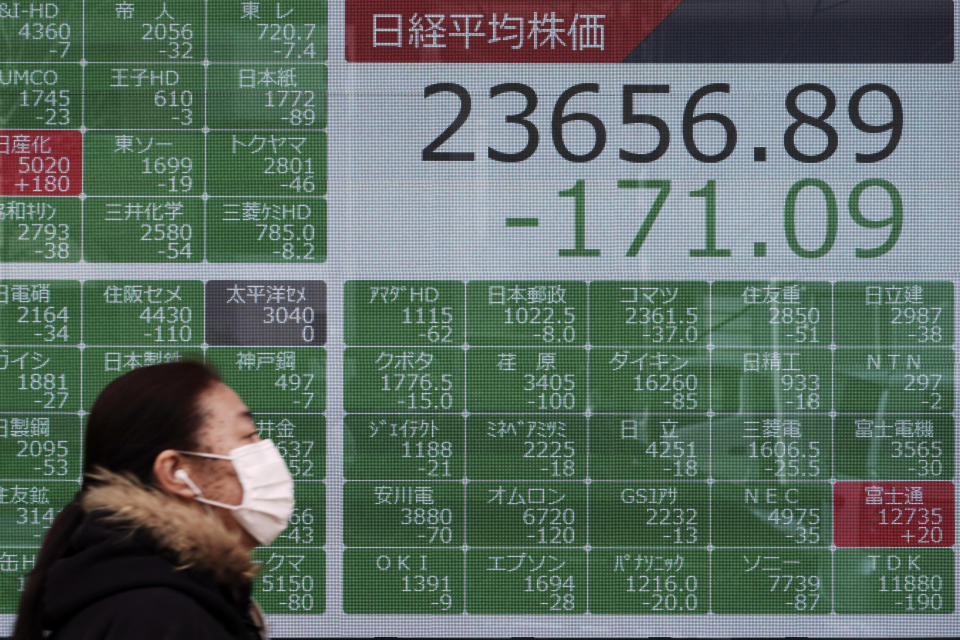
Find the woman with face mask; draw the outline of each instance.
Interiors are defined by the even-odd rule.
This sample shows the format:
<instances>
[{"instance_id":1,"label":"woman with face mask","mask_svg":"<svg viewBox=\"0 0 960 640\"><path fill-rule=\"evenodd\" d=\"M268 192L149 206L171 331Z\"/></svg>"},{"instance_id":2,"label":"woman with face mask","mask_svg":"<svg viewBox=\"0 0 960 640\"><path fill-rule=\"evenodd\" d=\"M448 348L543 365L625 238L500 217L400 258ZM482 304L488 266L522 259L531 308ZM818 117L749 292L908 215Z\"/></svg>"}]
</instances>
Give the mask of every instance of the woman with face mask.
<instances>
[{"instance_id":1,"label":"woman with face mask","mask_svg":"<svg viewBox=\"0 0 960 640\"><path fill-rule=\"evenodd\" d=\"M18 640L128 639L148 640L163 638L194 639L267 638L262 614L250 598L252 577L257 573L250 555L256 544L269 544L285 528L293 507L293 481L279 453L269 440L260 440L248 407L210 368L198 362L181 362L139 368L111 382L101 393L88 416L84 445L84 478L81 490L52 523L22 597L13 637Z\"/></svg>"}]
</instances>

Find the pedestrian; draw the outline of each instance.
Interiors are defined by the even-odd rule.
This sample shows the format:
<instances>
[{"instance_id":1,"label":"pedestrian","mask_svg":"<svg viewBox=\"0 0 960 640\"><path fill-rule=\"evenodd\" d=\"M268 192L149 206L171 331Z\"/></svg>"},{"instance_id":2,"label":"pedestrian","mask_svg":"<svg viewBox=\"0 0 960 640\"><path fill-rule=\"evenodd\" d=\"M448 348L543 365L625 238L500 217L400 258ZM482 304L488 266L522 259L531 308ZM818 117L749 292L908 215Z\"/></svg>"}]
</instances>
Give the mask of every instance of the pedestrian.
<instances>
[{"instance_id":1,"label":"pedestrian","mask_svg":"<svg viewBox=\"0 0 960 640\"><path fill-rule=\"evenodd\" d=\"M115 640L267 638L263 616L251 597L251 581L257 570L250 553L257 544L269 544L286 526L293 507L293 481L282 458L270 440L261 440L248 407L209 367L200 362L185 361L138 368L107 384L92 408L86 423L82 487L52 523L25 587L13 635L14 640Z\"/></svg>"}]
</instances>

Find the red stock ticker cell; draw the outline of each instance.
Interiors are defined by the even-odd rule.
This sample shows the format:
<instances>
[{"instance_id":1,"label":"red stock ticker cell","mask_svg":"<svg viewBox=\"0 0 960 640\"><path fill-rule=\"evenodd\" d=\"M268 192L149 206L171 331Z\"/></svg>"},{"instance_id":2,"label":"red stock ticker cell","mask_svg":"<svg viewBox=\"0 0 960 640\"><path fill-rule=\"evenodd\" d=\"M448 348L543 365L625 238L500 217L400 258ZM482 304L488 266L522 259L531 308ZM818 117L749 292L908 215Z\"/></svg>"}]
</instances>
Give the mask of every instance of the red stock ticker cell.
<instances>
[{"instance_id":1,"label":"red stock ticker cell","mask_svg":"<svg viewBox=\"0 0 960 640\"><path fill-rule=\"evenodd\" d=\"M82 192L82 133L76 130L0 130L0 196L76 196Z\"/></svg>"},{"instance_id":2,"label":"red stock ticker cell","mask_svg":"<svg viewBox=\"0 0 960 640\"><path fill-rule=\"evenodd\" d=\"M955 497L953 481L878 481L874 482L839 482L834 485L834 539L836 547L951 547L955 539Z\"/></svg>"}]
</instances>

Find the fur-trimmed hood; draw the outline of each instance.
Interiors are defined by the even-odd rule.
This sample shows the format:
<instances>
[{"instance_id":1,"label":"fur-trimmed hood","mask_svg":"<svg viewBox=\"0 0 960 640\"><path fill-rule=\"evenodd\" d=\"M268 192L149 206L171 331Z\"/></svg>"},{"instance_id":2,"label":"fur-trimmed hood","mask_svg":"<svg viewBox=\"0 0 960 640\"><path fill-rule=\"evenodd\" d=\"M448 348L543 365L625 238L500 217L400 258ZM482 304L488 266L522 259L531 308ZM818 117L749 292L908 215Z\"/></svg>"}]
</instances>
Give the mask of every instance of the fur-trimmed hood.
<instances>
[{"instance_id":1,"label":"fur-trimmed hood","mask_svg":"<svg viewBox=\"0 0 960 640\"><path fill-rule=\"evenodd\" d=\"M258 566L253 563L240 533L227 528L215 513L200 503L186 500L145 485L131 476L101 470L88 476L91 485L83 493L81 505L89 513L96 512L105 521L122 529L141 530L150 535L160 547L168 551L177 560L179 569L193 568L210 574L215 581L228 586L246 584L257 574Z\"/></svg>"},{"instance_id":2,"label":"fur-trimmed hood","mask_svg":"<svg viewBox=\"0 0 960 640\"><path fill-rule=\"evenodd\" d=\"M205 506L148 486L130 477L101 471L88 477L85 487L71 507L76 516L58 556L44 573L41 624L59 640L82 640L92 638L136 638L140 640L214 640L261 639L267 637L262 614L250 598L255 567L239 532L229 527Z\"/></svg>"}]
</instances>

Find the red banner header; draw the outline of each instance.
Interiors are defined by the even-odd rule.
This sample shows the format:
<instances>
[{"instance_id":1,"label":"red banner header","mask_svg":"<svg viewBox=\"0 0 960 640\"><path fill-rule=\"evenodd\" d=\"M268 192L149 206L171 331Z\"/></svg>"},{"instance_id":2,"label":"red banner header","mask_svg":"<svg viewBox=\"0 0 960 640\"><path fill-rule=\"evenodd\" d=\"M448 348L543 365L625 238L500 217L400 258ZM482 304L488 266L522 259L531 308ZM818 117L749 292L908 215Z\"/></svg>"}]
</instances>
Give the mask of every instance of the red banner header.
<instances>
[{"instance_id":1,"label":"red banner header","mask_svg":"<svg viewBox=\"0 0 960 640\"><path fill-rule=\"evenodd\" d=\"M581 0L577 1L511 0L479 1L475 0L348 0L346 11L346 58L348 62L433 63L437 62L558 63L620 62L678 6L682 0Z\"/></svg>"}]
</instances>

